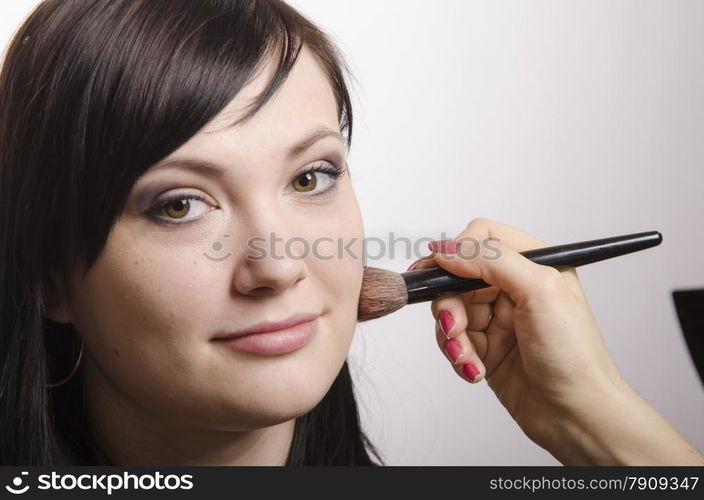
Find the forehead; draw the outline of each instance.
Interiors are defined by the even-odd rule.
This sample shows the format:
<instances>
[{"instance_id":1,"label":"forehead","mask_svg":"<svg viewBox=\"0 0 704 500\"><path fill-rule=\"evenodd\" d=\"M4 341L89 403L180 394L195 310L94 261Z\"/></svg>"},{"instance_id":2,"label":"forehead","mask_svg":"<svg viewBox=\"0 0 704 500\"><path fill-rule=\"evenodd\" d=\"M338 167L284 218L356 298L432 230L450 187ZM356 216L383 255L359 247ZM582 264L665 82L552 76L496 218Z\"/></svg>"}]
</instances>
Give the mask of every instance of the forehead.
<instances>
[{"instance_id":1,"label":"forehead","mask_svg":"<svg viewBox=\"0 0 704 500\"><path fill-rule=\"evenodd\" d=\"M292 127L296 130L307 130L313 126L324 125L339 130L336 100L328 76L311 50L304 45L293 68L277 91L254 116L236 127L231 127L232 123L245 114L248 109L266 89L276 70L276 61L270 57L252 79L238 94L201 132L206 135L220 133L227 130L232 130L245 134L249 132L264 132L270 135L276 133L283 134Z\"/></svg>"},{"instance_id":2,"label":"forehead","mask_svg":"<svg viewBox=\"0 0 704 500\"><path fill-rule=\"evenodd\" d=\"M248 109L266 89L276 70L275 61L270 58L230 103L202 129L164 159L149 168L147 172L156 172L168 166L190 163L218 165L236 165L238 175L247 175L255 171L269 171L260 167L275 165L287 165L301 152L323 137L335 137L342 151L346 151L346 139L340 134L336 100L328 76L313 53L305 45L292 69L277 91L255 115L235 126L235 122L245 115ZM326 143L331 144L332 139L328 139Z\"/></svg>"}]
</instances>

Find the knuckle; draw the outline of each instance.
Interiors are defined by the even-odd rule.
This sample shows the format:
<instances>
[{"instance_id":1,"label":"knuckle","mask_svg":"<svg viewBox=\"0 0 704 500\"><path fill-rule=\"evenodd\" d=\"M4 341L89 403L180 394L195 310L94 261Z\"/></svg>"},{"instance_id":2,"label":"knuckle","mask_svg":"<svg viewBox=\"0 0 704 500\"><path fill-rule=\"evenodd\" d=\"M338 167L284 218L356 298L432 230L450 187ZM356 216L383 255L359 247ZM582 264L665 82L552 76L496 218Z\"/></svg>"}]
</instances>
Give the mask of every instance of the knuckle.
<instances>
[{"instance_id":1,"label":"knuckle","mask_svg":"<svg viewBox=\"0 0 704 500\"><path fill-rule=\"evenodd\" d=\"M475 221L477 225L486 226L492 225L495 222L491 219L486 217L478 217L473 220Z\"/></svg>"},{"instance_id":2,"label":"knuckle","mask_svg":"<svg viewBox=\"0 0 704 500\"><path fill-rule=\"evenodd\" d=\"M431 301L431 312L434 318L438 321L440 311L444 309L447 310L452 310L452 303L453 297L449 296L447 297L440 297L436 298Z\"/></svg>"},{"instance_id":3,"label":"knuckle","mask_svg":"<svg viewBox=\"0 0 704 500\"><path fill-rule=\"evenodd\" d=\"M438 303L438 299L434 299L430 304L431 312L432 316L437 320L439 314L440 308Z\"/></svg>"},{"instance_id":4,"label":"knuckle","mask_svg":"<svg viewBox=\"0 0 704 500\"><path fill-rule=\"evenodd\" d=\"M463 233L470 233L479 228L484 228L488 227L494 222L489 219L484 217L478 217L471 220L465 227Z\"/></svg>"},{"instance_id":5,"label":"knuckle","mask_svg":"<svg viewBox=\"0 0 704 500\"><path fill-rule=\"evenodd\" d=\"M548 296L553 296L560 295L564 287L564 283L562 275L558 270L552 267L543 266L545 267L538 275L540 281L538 287L542 294Z\"/></svg>"}]
</instances>

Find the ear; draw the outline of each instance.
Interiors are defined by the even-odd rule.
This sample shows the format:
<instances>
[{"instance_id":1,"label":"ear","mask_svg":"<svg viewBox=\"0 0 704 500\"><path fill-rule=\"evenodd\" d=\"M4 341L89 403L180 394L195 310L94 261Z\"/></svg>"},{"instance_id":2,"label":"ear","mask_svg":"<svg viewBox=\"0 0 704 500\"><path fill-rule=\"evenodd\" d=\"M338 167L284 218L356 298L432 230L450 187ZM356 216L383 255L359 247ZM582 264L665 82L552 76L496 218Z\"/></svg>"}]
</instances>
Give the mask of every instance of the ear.
<instances>
[{"instance_id":1,"label":"ear","mask_svg":"<svg viewBox=\"0 0 704 500\"><path fill-rule=\"evenodd\" d=\"M66 288L56 273L52 271L51 277L44 290L44 314L50 320L56 323L71 323L72 319L69 305L68 296L65 292Z\"/></svg>"}]
</instances>

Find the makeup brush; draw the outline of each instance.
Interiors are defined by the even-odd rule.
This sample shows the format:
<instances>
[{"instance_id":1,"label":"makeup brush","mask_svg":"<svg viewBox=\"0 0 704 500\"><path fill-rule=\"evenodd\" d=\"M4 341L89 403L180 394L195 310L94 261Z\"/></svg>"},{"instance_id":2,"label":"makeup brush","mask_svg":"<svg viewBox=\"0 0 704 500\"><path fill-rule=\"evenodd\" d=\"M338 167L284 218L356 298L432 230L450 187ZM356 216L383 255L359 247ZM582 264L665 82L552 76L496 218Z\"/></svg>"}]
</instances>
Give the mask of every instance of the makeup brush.
<instances>
[{"instance_id":1,"label":"makeup brush","mask_svg":"<svg viewBox=\"0 0 704 500\"><path fill-rule=\"evenodd\" d=\"M358 310L358 321L362 322L387 315L409 304L433 300L440 295L449 292L464 292L493 286L480 279L460 277L439 267L420 269L399 273L375 267L364 267ZM536 263L557 268L561 266L576 267L634 252L655 246L662 242L662 234L657 231L646 232L554 246L521 252L523 256Z\"/></svg>"}]
</instances>

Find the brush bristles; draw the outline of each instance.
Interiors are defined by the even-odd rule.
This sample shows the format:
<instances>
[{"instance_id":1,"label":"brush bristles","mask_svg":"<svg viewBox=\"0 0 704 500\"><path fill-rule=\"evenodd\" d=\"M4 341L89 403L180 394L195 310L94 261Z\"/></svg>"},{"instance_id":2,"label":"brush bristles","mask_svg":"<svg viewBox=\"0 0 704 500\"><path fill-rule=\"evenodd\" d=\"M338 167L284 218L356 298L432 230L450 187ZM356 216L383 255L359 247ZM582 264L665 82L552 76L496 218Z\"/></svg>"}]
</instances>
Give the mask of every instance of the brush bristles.
<instances>
[{"instance_id":1,"label":"brush bristles","mask_svg":"<svg viewBox=\"0 0 704 500\"><path fill-rule=\"evenodd\" d=\"M408 296L406 285L402 276L398 273L383 269L371 267L365 267L362 282L358 310L358 321L365 321L381 317L391 313L401 308L407 304Z\"/></svg>"}]
</instances>

